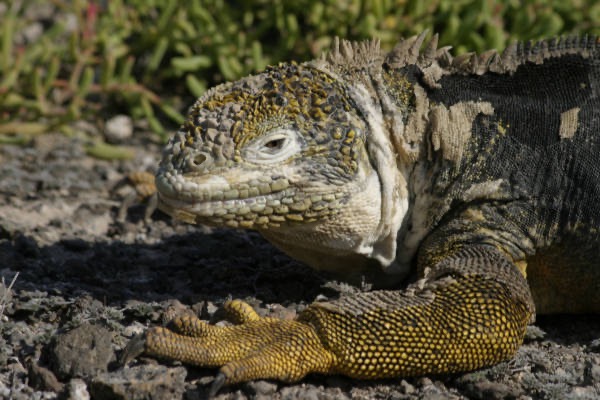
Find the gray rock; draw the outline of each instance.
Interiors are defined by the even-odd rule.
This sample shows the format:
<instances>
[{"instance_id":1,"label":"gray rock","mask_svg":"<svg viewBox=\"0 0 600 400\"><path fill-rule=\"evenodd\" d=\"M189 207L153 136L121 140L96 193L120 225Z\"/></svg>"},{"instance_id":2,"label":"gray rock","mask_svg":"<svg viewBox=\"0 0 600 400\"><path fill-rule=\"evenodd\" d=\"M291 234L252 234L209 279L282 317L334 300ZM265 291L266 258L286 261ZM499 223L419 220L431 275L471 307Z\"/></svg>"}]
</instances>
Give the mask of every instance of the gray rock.
<instances>
[{"instance_id":1,"label":"gray rock","mask_svg":"<svg viewBox=\"0 0 600 400\"><path fill-rule=\"evenodd\" d=\"M533 325L529 325L526 330L525 339L531 341L536 340L540 340L546 337L547 333L537 326Z\"/></svg>"},{"instance_id":2,"label":"gray rock","mask_svg":"<svg viewBox=\"0 0 600 400\"><path fill-rule=\"evenodd\" d=\"M572 391L566 397L570 400L570 399L577 400L597 400L600 396L600 385L594 386L574 387Z\"/></svg>"},{"instance_id":3,"label":"gray rock","mask_svg":"<svg viewBox=\"0 0 600 400\"><path fill-rule=\"evenodd\" d=\"M175 400L183 398L183 394L185 389L184 382L187 373L185 367L168 368L161 365L142 365L127 369L121 369L115 372L99 374L92 382L90 388L90 394L94 400L135 400L139 399L168 400Z\"/></svg>"},{"instance_id":4,"label":"gray rock","mask_svg":"<svg viewBox=\"0 0 600 400\"><path fill-rule=\"evenodd\" d=\"M112 335L110 331L103 327L86 323L64 334L58 336L51 350L50 358L54 371L58 377L64 380L74 377L91 378L99 373L106 372L108 364L114 360L114 354L111 343Z\"/></svg>"},{"instance_id":5,"label":"gray rock","mask_svg":"<svg viewBox=\"0 0 600 400\"><path fill-rule=\"evenodd\" d=\"M415 393L416 390L414 386L403 379L400 383L400 385L402 393L407 394L411 394Z\"/></svg>"},{"instance_id":6,"label":"gray rock","mask_svg":"<svg viewBox=\"0 0 600 400\"><path fill-rule=\"evenodd\" d=\"M424 400L453 400L457 399L457 397L451 394L447 393L425 393L422 398Z\"/></svg>"},{"instance_id":7,"label":"gray rock","mask_svg":"<svg viewBox=\"0 0 600 400\"><path fill-rule=\"evenodd\" d=\"M90 395L87 389L86 383L81 379L75 378L70 381L67 385L65 392L66 400L90 400Z\"/></svg>"},{"instance_id":8,"label":"gray rock","mask_svg":"<svg viewBox=\"0 0 600 400\"><path fill-rule=\"evenodd\" d=\"M40 390L47 391L60 392L63 388L63 384L59 382L54 374L48 369L44 367L39 365L34 360L29 360L27 364L28 373L29 379L29 384L34 388Z\"/></svg>"},{"instance_id":9,"label":"gray rock","mask_svg":"<svg viewBox=\"0 0 600 400\"><path fill-rule=\"evenodd\" d=\"M250 394L258 397L261 396L271 396L277 389L277 385L273 383L263 380L254 381L250 382L245 386L249 389Z\"/></svg>"},{"instance_id":10,"label":"gray rock","mask_svg":"<svg viewBox=\"0 0 600 400\"><path fill-rule=\"evenodd\" d=\"M115 143L119 143L128 139L132 137L133 131L133 123L131 117L124 115L118 115L113 117L106 121L105 132L104 134L106 139L110 142Z\"/></svg>"},{"instance_id":11,"label":"gray rock","mask_svg":"<svg viewBox=\"0 0 600 400\"><path fill-rule=\"evenodd\" d=\"M487 400L498 400L510 398L517 398L520 393L518 389L499 382L487 381L478 382L466 385L465 392L469 398Z\"/></svg>"},{"instance_id":12,"label":"gray rock","mask_svg":"<svg viewBox=\"0 0 600 400\"><path fill-rule=\"evenodd\" d=\"M590 343L589 347L592 352L600 353L600 338L594 340Z\"/></svg>"},{"instance_id":13,"label":"gray rock","mask_svg":"<svg viewBox=\"0 0 600 400\"><path fill-rule=\"evenodd\" d=\"M592 365L590 369L590 374L592 379L595 383L600 384L600 365L595 364L597 365Z\"/></svg>"},{"instance_id":14,"label":"gray rock","mask_svg":"<svg viewBox=\"0 0 600 400\"><path fill-rule=\"evenodd\" d=\"M319 400L319 396L320 392L315 388L312 387L308 388L291 387L287 388L283 388L281 392L281 396L282 400L297 400L301 399L308 400Z\"/></svg>"}]
</instances>

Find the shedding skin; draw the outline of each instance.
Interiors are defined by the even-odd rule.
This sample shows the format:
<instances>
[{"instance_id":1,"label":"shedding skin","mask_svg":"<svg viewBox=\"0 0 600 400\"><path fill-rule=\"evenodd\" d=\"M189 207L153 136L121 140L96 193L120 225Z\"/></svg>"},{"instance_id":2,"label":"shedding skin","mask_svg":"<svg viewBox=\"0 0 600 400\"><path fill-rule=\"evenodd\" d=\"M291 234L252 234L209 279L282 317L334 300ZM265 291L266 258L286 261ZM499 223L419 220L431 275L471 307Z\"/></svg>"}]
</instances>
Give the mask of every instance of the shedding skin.
<instances>
[{"instance_id":1,"label":"shedding skin","mask_svg":"<svg viewBox=\"0 0 600 400\"><path fill-rule=\"evenodd\" d=\"M359 43L336 41L332 50L319 59L303 64L282 64L265 72L211 89L192 106L188 119L168 144L155 181L161 210L190 223L258 230L277 247L315 268L337 272L347 280L372 282L379 289L309 305L294 321L261 317L247 304L234 299L223 306L233 326L216 327L192 317L176 317L167 328L153 327L131 341L121 356L124 363L142 354L220 369L210 392L214 395L222 386L255 379L299 380L310 373L343 374L360 380L469 371L510 359L522 342L527 325L539 312L600 312L600 218L599 201L600 103L598 99L600 44L595 37L561 39L513 45L501 54L492 51L453 58L447 48L437 49L437 35L420 51L427 33L401 42L390 54L382 53L376 40ZM418 280L403 287L399 282L415 267ZM562 296L554 296L548 287L558 287ZM577 280L561 279L576 270Z\"/></svg>"}]
</instances>

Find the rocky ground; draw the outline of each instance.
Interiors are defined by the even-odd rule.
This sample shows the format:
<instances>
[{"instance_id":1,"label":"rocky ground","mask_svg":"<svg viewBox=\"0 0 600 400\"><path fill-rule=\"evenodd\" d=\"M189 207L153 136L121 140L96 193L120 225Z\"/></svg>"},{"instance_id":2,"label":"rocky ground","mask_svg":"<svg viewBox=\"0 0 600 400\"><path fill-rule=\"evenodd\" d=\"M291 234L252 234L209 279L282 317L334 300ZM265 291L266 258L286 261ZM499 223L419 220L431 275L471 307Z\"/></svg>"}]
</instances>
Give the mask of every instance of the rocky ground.
<instances>
[{"instance_id":1,"label":"rocky ground","mask_svg":"<svg viewBox=\"0 0 600 400\"><path fill-rule=\"evenodd\" d=\"M117 213L129 187L112 190L127 172L152 168L161 150L143 135L126 140L137 156L131 161L103 161L86 156L84 141L51 134L39 136L26 146L0 145L0 347L0 398L15 399L205 399L215 371L141 358L124 368L115 361L128 340L147 326L163 324L163 312L192 312L209 321L228 297L244 298L264 314L290 318L318 296L336 297L340 291L352 289L322 277L279 252L255 233L195 227L176 222L157 211L148 224L144 223L142 204L129 208L125 223L117 223ZM540 317L514 360L484 370L456 376L436 376L360 383L340 376L312 376L298 384L259 381L223 389L217 399L273 398L278 399L505 399L600 399L600 318L593 316Z\"/></svg>"}]
</instances>

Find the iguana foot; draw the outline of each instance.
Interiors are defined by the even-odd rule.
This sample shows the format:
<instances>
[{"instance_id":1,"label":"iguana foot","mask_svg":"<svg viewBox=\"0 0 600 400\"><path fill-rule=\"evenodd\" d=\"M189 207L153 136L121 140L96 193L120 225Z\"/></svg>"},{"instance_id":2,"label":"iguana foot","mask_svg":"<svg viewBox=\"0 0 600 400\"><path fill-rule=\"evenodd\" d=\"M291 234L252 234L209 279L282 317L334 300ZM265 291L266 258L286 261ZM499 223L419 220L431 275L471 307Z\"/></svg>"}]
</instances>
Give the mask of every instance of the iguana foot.
<instances>
[{"instance_id":1,"label":"iguana foot","mask_svg":"<svg viewBox=\"0 0 600 400\"><path fill-rule=\"evenodd\" d=\"M226 302L225 307L229 319L237 325L221 327L208 324L194 317L185 316L174 319L170 324L169 329L160 327L149 329L143 334L131 340L121 356L121 362L126 363L142 353L157 357L178 360L189 364L207 367L221 367L211 391L216 392L221 386L256 379L275 379L288 382L299 380L309 373L331 373L335 362L335 355L326 349L312 327L302 322L264 317L260 317L248 304L238 300Z\"/></svg>"}]
</instances>

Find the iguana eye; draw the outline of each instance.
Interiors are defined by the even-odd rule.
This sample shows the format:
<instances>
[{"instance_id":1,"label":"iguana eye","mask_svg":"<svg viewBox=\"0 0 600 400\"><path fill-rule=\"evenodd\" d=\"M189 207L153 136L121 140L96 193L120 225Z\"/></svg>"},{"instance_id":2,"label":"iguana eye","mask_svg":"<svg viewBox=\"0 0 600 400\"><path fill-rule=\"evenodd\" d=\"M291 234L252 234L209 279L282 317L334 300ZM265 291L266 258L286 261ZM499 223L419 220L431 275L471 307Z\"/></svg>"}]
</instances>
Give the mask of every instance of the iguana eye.
<instances>
[{"instance_id":1,"label":"iguana eye","mask_svg":"<svg viewBox=\"0 0 600 400\"><path fill-rule=\"evenodd\" d=\"M249 144L243 151L244 158L248 161L260 163L275 163L283 161L296 154L301 150L301 140L297 132L291 129L279 129L258 138Z\"/></svg>"},{"instance_id":2,"label":"iguana eye","mask_svg":"<svg viewBox=\"0 0 600 400\"><path fill-rule=\"evenodd\" d=\"M287 138L276 138L278 139L273 139L264 144L265 148L271 151L276 151L281 149L285 145L286 139Z\"/></svg>"}]
</instances>

